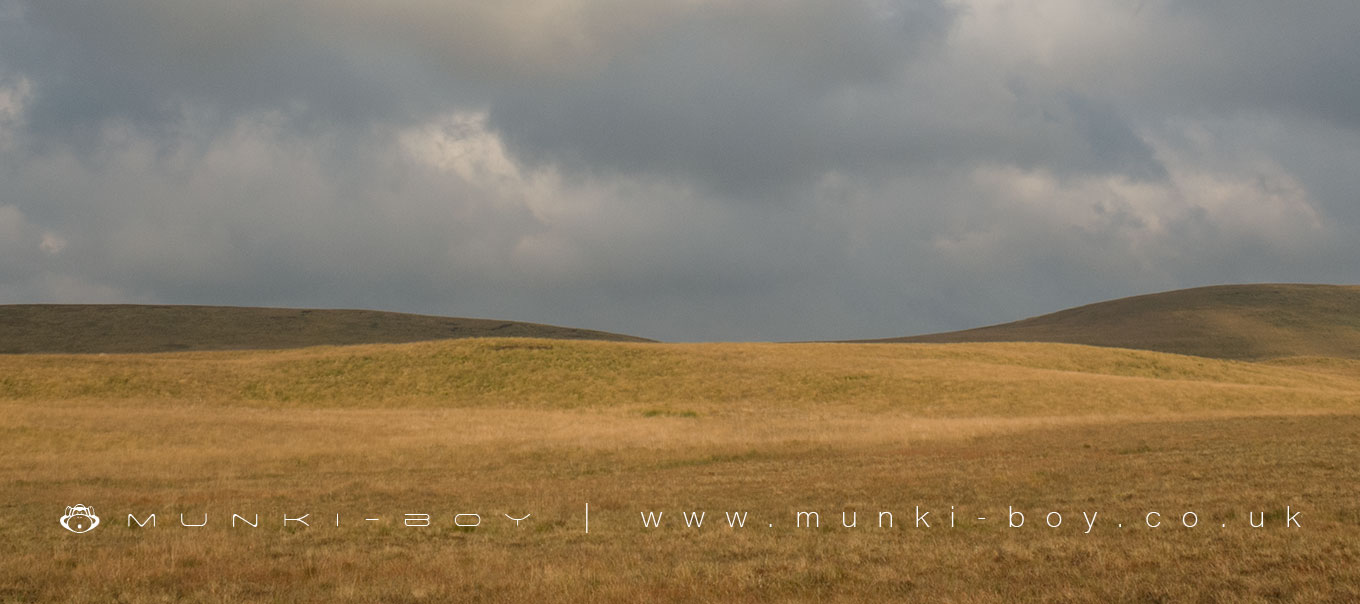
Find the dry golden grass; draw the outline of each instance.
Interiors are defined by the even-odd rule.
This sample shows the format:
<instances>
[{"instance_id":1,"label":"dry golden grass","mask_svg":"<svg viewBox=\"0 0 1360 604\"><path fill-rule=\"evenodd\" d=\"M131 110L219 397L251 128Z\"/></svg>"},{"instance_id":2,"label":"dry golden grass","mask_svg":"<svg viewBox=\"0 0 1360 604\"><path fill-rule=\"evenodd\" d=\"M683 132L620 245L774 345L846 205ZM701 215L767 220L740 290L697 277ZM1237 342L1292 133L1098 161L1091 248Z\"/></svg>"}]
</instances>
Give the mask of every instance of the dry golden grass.
<instances>
[{"instance_id":1,"label":"dry golden grass","mask_svg":"<svg viewBox=\"0 0 1360 604\"><path fill-rule=\"evenodd\" d=\"M879 345L865 344L636 344L534 340L466 340L301 350L109 356L0 356L0 602L71 602L812 601L1354 601L1360 598L1360 437L1360 365L1322 359L1247 363L1058 344ZM69 535L55 523L65 505L92 504L107 523L88 535ZM708 511L704 529L642 529L638 512ZM285 512L347 517L345 528L284 529L276 518ZM1135 527L1147 511L1200 514L1196 529ZM971 520L973 512L999 520L1009 505L1026 512L1026 528ZM229 528L233 512L276 519L252 531ZM487 523L470 532L451 525L456 512L482 513ZM749 511L751 526L736 531L721 525L723 511ZM436 527L400 526L403 512L435 513ZM159 514L157 529L128 528L128 512ZM819 510L822 529L794 528L797 510ZM909 527L916 505L933 511L934 529ZM202 530L176 526L180 513L213 518ZM1081 511L1099 512L1108 522L1083 535ZM951 505L969 514L952 530L938 526ZM1282 529L1284 506L1303 512L1300 529ZM892 511L899 527L879 530L872 521L879 511ZM1061 530L1036 526L1050 510L1064 513ZM499 514L526 512L533 518L519 529ZM1250 529L1246 514L1265 511L1267 528ZM841 528L842 511L858 512L859 528ZM583 533L583 504L591 503L591 533Z\"/></svg>"},{"instance_id":2,"label":"dry golden grass","mask_svg":"<svg viewBox=\"0 0 1360 604\"><path fill-rule=\"evenodd\" d=\"M0 356L0 400L47 400L62 405L97 399L101 405L243 406L269 408L483 407L553 409L652 408L705 415L855 407L862 411L889 411L929 417L1135 414L1304 409L1350 409L1360 385L1360 373L1338 366L1255 364L1127 350L1067 345L1018 343L947 345L817 344L634 344L516 339L470 340L271 351L117 355Z\"/></svg>"}]
</instances>

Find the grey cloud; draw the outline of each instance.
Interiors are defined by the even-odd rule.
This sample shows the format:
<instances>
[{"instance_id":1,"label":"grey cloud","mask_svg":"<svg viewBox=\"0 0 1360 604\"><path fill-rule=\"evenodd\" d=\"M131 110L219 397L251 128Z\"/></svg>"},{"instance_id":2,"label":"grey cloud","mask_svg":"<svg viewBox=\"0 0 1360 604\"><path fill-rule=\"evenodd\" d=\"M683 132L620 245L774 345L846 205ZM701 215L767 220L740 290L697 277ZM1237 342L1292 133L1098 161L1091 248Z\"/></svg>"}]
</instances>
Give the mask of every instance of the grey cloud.
<instances>
[{"instance_id":1,"label":"grey cloud","mask_svg":"<svg viewBox=\"0 0 1360 604\"><path fill-rule=\"evenodd\" d=\"M1360 157L1358 8L1351 3L1147 2L1139 12L1124 3L1041 0L1016 11L985 1L609 1L189 3L155 0L103 3L0 0L0 301L136 301L362 307L551 322L675 339L797 339L874 337L972 326L1145 291L1228 281L1360 281L1356 165Z\"/></svg>"},{"instance_id":2,"label":"grey cloud","mask_svg":"<svg viewBox=\"0 0 1360 604\"><path fill-rule=\"evenodd\" d=\"M1348 0L1324 0L1302 3L1179 0L1151 0L1138 3L1139 10L1113 3L1091 5L1092 27L1113 37L1104 41L1077 39L1073 45L1056 39L1052 49L1054 73L1094 95L1133 101L1139 112L1209 117L1235 113L1284 115L1327 122L1353 129L1360 125L1360 50L1353 32L1360 28L1360 15Z\"/></svg>"},{"instance_id":3,"label":"grey cloud","mask_svg":"<svg viewBox=\"0 0 1360 604\"><path fill-rule=\"evenodd\" d=\"M1117 112L1110 104L1097 101L1078 94L1068 94L1066 104L1074 119L1076 130L1086 142L1087 169L1127 174L1133 178L1159 180L1166 178L1166 170L1154 156L1154 151Z\"/></svg>"},{"instance_id":4,"label":"grey cloud","mask_svg":"<svg viewBox=\"0 0 1360 604\"><path fill-rule=\"evenodd\" d=\"M660 32L637 55L617 58L607 69L586 78L506 90L491 103L493 122L516 148L532 159L577 161L590 167L654 173L698 180L724 194L750 198L785 193L816 178L821 172L858 163L881 163L892 158L871 159L885 147L871 121L889 116L859 113L857 96L881 94L901 84L904 68L945 40L955 12L932 0L890 4L804 2L719 10L709 17L683 20Z\"/></svg>"}]
</instances>

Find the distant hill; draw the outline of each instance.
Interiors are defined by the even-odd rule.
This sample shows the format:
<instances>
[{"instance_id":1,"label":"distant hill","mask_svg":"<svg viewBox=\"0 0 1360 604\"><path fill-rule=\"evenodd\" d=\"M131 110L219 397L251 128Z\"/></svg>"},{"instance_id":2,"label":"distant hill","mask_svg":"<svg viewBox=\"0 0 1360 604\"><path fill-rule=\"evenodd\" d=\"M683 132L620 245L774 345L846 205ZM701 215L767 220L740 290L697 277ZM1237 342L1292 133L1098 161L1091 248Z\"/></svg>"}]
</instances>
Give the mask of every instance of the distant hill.
<instances>
[{"instance_id":1,"label":"distant hill","mask_svg":"<svg viewBox=\"0 0 1360 604\"><path fill-rule=\"evenodd\" d=\"M1254 360L1295 356L1320 356L1360 359L1360 286L1281 284L1204 286L1203 287L1126 298L1083 306L1015 322L960 331L873 341L936 343L961 342L1055 342L1139 349L1227 359Z\"/></svg>"},{"instance_id":2,"label":"distant hill","mask_svg":"<svg viewBox=\"0 0 1360 604\"><path fill-rule=\"evenodd\" d=\"M604 332L510 321L442 317L364 310L323 310L239 307L147 305L0 305L0 354L27 353L129 353L210 350L295 348L309 346L407 342L478 337L525 337L581 340L642 341L646 339Z\"/></svg>"}]
</instances>

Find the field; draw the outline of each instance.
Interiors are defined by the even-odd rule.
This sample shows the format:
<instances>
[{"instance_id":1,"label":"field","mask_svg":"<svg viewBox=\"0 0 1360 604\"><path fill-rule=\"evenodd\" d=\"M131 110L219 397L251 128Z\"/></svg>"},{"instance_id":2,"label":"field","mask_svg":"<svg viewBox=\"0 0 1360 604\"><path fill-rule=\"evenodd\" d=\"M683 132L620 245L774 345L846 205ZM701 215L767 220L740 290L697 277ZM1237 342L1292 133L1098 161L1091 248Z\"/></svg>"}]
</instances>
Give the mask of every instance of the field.
<instances>
[{"instance_id":1,"label":"field","mask_svg":"<svg viewBox=\"0 0 1360 604\"><path fill-rule=\"evenodd\" d=\"M651 344L523 339L469 339L302 349L118 355L0 355L0 602L831 601L925 601L1348 602L1360 600L1360 360L1297 356L1253 363L1069 344ZM92 505L103 524L87 534L68 533L57 524L65 506ZM159 516L156 527L128 526L127 514ZM799 511L818 511L820 528L798 527ZM455 514L480 514L480 527L455 527ZM231 527L232 514L260 518L259 528ZM684 512L707 512L702 528L686 528ZM431 515L431 527L404 526L410 513ZM645 512L664 512L659 529L642 526ZM746 527L729 528L726 513L745 511ZM1024 513L1024 526L1008 528L1009 511ZM283 523L306 512L313 526ZM894 526L880 528L881 512L891 512ZM918 505L931 527L915 526Z\"/></svg>"}]
</instances>

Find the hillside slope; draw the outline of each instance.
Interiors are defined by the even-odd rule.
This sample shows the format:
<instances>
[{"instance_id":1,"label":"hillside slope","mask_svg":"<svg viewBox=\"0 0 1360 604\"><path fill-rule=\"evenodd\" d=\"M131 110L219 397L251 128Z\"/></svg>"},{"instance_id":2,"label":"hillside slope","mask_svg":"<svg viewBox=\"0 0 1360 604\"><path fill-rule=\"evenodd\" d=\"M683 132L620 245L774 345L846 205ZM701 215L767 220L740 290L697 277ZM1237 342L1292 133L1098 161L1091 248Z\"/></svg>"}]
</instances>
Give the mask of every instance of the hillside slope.
<instances>
[{"instance_id":1,"label":"hillside slope","mask_svg":"<svg viewBox=\"0 0 1360 604\"><path fill-rule=\"evenodd\" d=\"M395 408L568 409L627 409L661 416L704 417L751 413L805 417L813 410L904 413L914 417L1033 417L1332 411L1354 412L1360 399L1360 374L1301 366L1275 366L1142 351L1048 343L995 343L895 346L868 344L660 344L492 338L264 351L227 351L122 355L0 355L0 403L26 401L111 405L222 407L381 409Z\"/></svg>"},{"instance_id":2,"label":"hillside slope","mask_svg":"<svg viewBox=\"0 0 1360 604\"><path fill-rule=\"evenodd\" d=\"M1139 349L1226 359L1251 360L1299 356L1360 358L1360 286L1280 284L1211 286L1132 297L1088 305L1020 321L960 331L880 340L886 342L948 343L953 342L1053 342Z\"/></svg>"},{"instance_id":3,"label":"hillside slope","mask_svg":"<svg viewBox=\"0 0 1360 604\"><path fill-rule=\"evenodd\" d=\"M625 341L646 341L636 337L596 331L510 321L442 317L363 310L321 310L237 307L145 305L0 305L0 354L29 353L134 353L209 350L297 348L309 346L407 342L476 337L523 337Z\"/></svg>"}]
</instances>

